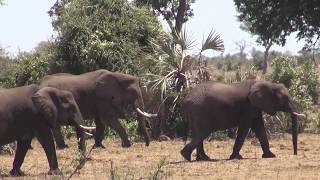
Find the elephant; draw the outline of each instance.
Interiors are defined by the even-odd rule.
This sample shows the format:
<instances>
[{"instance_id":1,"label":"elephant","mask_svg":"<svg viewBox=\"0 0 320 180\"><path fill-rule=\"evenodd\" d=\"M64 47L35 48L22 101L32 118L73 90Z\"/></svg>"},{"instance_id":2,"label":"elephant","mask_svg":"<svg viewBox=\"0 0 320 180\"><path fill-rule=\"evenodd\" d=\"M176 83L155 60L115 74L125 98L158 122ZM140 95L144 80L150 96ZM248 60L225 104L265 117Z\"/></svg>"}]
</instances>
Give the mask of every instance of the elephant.
<instances>
[{"instance_id":1,"label":"elephant","mask_svg":"<svg viewBox=\"0 0 320 180\"><path fill-rule=\"evenodd\" d=\"M122 141L122 147L130 147L131 143L128 139L127 133L120 123L118 119L123 118L127 116L127 111L134 112L134 108L138 113L138 124L140 132L144 137L146 146L148 146L150 141L146 126L145 116L150 118L157 115L144 112L144 104L138 77L117 72L113 72L103 69L98 70L78 75L74 75L65 73L54 74L46 76L38 82L41 87L49 86L71 91L73 94L82 114L85 119L94 119L96 126L95 141L94 148L105 148L102 143L104 131L108 125L118 133ZM61 135L60 128L54 130L54 136L57 144L57 148L62 148L66 147L65 143Z\"/></svg>"},{"instance_id":2,"label":"elephant","mask_svg":"<svg viewBox=\"0 0 320 180\"><path fill-rule=\"evenodd\" d=\"M20 169L33 137L36 137L44 149L49 165L49 174L60 174L61 172L58 167L57 158L51 129L60 123L74 125L84 130L92 129L93 128L84 126L83 118L71 92L60 90L50 87L41 88L37 85L31 85L8 89L0 90L0 146L17 140L17 146L13 163L13 167L10 173L13 176L20 176L25 174Z\"/></svg>"},{"instance_id":3,"label":"elephant","mask_svg":"<svg viewBox=\"0 0 320 180\"><path fill-rule=\"evenodd\" d=\"M274 158L275 156L270 150L264 123L262 116L262 111L273 116L278 111L287 112L291 114L292 122L292 138L294 153L297 156L297 117L305 114L298 114L293 101L284 85L265 81L255 80L246 80L239 83L233 83L229 84L211 81L200 84L192 89L190 91L182 101L182 105L183 117L191 131L191 139L190 143L186 144L180 152L184 159L191 161L191 153L196 148L196 160L200 161L210 159L205 153L203 146L203 141L212 131L224 130L235 127L238 127L237 135L230 159L243 159L239 153L250 128L253 131L260 142L263 153L262 158Z\"/></svg>"}]
</instances>

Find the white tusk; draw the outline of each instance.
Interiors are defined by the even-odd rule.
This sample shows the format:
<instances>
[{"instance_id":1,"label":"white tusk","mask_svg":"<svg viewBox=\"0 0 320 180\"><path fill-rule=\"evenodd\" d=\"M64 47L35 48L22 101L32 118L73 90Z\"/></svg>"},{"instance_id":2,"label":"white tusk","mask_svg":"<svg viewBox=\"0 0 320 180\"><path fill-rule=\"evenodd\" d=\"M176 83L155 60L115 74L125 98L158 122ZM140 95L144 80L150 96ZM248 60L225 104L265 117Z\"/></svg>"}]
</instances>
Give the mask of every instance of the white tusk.
<instances>
[{"instance_id":1,"label":"white tusk","mask_svg":"<svg viewBox=\"0 0 320 180\"><path fill-rule=\"evenodd\" d=\"M86 132L84 132L85 134L91 137L93 137L93 134Z\"/></svg>"},{"instance_id":2,"label":"white tusk","mask_svg":"<svg viewBox=\"0 0 320 180\"><path fill-rule=\"evenodd\" d=\"M302 114L295 112L292 113L297 116L301 116L305 118L306 118L306 115L304 114Z\"/></svg>"},{"instance_id":3,"label":"white tusk","mask_svg":"<svg viewBox=\"0 0 320 180\"><path fill-rule=\"evenodd\" d=\"M82 125L80 125L81 128L85 130L95 130L97 128L95 127L90 127Z\"/></svg>"},{"instance_id":4,"label":"white tusk","mask_svg":"<svg viewBox=\"0 0 320 180\"><path fill-rule=\"evenodd\" d=\"M149 118L153 117L157 117L157 114L152 114L141 111L139 108L136 108L137 112L144 116L148 117Z\"/></svg>"}]
</instances>

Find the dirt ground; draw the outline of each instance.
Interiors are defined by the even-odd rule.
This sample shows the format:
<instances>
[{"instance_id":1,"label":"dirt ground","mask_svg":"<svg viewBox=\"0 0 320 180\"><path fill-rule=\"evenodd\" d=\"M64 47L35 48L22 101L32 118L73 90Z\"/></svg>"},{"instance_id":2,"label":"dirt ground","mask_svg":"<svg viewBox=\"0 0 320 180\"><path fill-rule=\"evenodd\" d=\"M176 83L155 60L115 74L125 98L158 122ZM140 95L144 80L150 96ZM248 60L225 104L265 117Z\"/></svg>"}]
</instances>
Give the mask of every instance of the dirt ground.
<instances>
[{"instance_id":1,"label":"dirt ground","mask_svg":"<svg viewBox=\"0 0 320 180\"><path fill-rule=\"evenodd\" d=\"M159 142L152 142L149 147L145 147L143 143L135 142L131 148L121 148L120 139L110 139L104 140L104 144L108 147L105 149L94 149L91 153L88 160L83 168L70 179L112 179L113 176L116 179L153 179L151 178L165 179L251 179L320 179L320 135L304 134L299 134L299 145L298 156L294 156L292 146L291 137L288 133L279 138L274 138L270 140L271 149L278 157L271 159L261 159L262 151L256 139L247 139L242 149L241 154L246 159L238 160L227 160L232 150L234 140L218 141L205 142L205 150L212 160L203 162L186 162L179 153L185 144L182 140ZM51 177L46 175L48 168L48 164L46 158L42 149L38 142L34 139L33 144L34 149L29 151L21 169L28 175L19 179L60 179L67 178L74 169L77 164L78 155L75 140L68 141L70 148L58 151L58 162L65 177ZM2 176L7 174L11 168L13 156L5 155L0 155L0 168ZM94 140L87 140L88 149L90 149Z\"/></svg>"}]
</instances>

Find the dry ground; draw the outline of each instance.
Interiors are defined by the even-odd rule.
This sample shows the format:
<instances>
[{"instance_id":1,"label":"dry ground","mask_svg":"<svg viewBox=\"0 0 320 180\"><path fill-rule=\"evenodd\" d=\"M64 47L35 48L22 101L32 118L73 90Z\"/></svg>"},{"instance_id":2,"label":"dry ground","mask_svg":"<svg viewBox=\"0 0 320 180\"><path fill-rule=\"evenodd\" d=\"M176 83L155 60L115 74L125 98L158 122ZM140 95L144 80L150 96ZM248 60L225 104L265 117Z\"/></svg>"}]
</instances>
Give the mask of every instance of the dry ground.
<instances>
[{"instance_id":1,"label":"dry ground","mask_svg":"<svg viewBox=\"0 0 320 180\"><path fill-rule=\"evenodd\" d=\"M245 159L241 160L226 160L229 156L232 150L234 140L205 142L205 147L207 154L214 160L205 162L185 162L179 153L180 149L184 146L184 142L180 140L175 141L157 142L152 142L149 147L145 147L143 143L134 143L131 148L121 148L119 139L108 139L103 142L109 147L105 150L101 149L94 149L91 154L89 159L80 172L74 175L71 179L111 179L112 174L120 179L151 179L161 161L165 161L165 165L159 170L158 179L255 179L320 179L320 135L302 134L299 137L299 147L298 156L294 156L292 148L291 138L289 134L285 134L283 137L270 139L271 149L277 156L277 158L269 159L261 159L262 151L255 139L247 139L242 149L241 153ZM27 176L21 179L60 179L63 177L55 177L45 176L48 169L48 165L43 151L37 141L33 141L34 150L29 151L23 165L22 170L27 173ZM60 167L66 177L70 175L76 164L77 152L75 146L75 140L67 142L73 146L66 150L62 150L58 151L58 159ZM10 170L13 158L14 156L0 155L0 169L2 174L6 174ZM92 146L93 140L88 140L88 148ZM111 163L113 167L111 171Z\"/></svg>"}]
</instances>

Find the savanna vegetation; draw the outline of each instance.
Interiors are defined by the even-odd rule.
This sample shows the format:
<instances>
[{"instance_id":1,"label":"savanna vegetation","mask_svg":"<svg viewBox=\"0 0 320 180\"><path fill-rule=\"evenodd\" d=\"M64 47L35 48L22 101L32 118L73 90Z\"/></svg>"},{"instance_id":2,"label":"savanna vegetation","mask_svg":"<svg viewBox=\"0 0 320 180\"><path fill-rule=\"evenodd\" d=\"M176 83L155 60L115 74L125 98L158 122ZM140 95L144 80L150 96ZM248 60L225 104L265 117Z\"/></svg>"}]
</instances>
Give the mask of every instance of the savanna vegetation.
<instances>
[{"instance_id":1,"label":"savanna vegetation","mask_svg":"<svg viewBox=\"0 0 320 180\"><path fill-rule=\"evenodd\" d=\"M320 176L312 173L320 164L309 160L319 155L319 146L309 144L310 141L317 143L317 135L304 134L300 143L302 154L297 159L288 155L291 147L283 140L288 138L285 133L290 131L291 125L287 114L279 113L275 116L264 115L269 137L275 137L273 146L281 158L272 161L278 166L272 166L264 173L262 167L267 165L258 163L260 156L256 155L259 148L253 138L245 149L251 158L259 159L231 162L223 160L194 164L182 163L179 152L184 143L178 139L185 134L184 124L180 112L180 101L191 88L202 82L212 80L230 83L238 82L248 79L262 79L283 84L287 87L299 110L308 116L299 122L299 133L319 133L320 127L319 95L320 91L319 73L320 53L320 2L315 1L234 0L242 29L255 36L257 43L265 47L265 52L253 48L247 53L248 46L245 41L237 42L239 52L232 54L224 54L224 45L219 33L212 30L204 39L198 52L194 54L194 39L190 38L188 30L184 25L195 13L192 8L193 0L135 0L129 2L125 0L58 0L48 11L54 29L58 36L48 41L40 42L31 52L20 52L13 57L5 49L0 47L0 87L5 88L16 87L38 82L44 75L64 72L75 74L79 74L103 68L112 71L118 71L140 77L147 110L158 114L158 118L150 119L149 130L155 141L148 150L140 144L133 145L132 149L122 149L116 145L119 140L115 132L110 130L106 132L107 150L94 150L85 167L79 170L80 174L73 174L79 159L83 158L76 154L74 148L58 152L58 157L63 159L62 172L67 175L71 174L77 178L88 177L109 177L113 179L137 179L141 178L156 179L191 179L195 177L229 178L234 177L243 169L245 173L240 177L257 178L286 178L305 177L301 174L306 173L306 177L315 178ZM215 133L216 138L223 141L212 144L208 141L206 149L219 159L227 158L229 151L225 152L226 148L231 151L233 135L231 131ZM287 37L293 33L297 33L297 39L306 41L305 47L296 55L269 50L275 44L285 46ZM122 122L132 141L140 141L137 131L137 122L124 119ZM8 175L8 170L12 157L5 155L1 155L0 173L1 177ZM63 129L64 137L75 144L74 132L69 126ZM46 168L38 170L39 166L26 165L33 177L37 178L38 171L43 174ZM1 147L1 152L10 154L14 152L14 144ZM221 52L220 56L210 57L203 55L205 51ZM26 157L29 159L43 152L35 150ZM229 177L221 173L226 168L233 168ZM250 168L259 169L261 174L250 174ZM169 31L164 30L159 18L170 27ZM89 168L98 162L96 175ZM161 143L156 140L167 140L168 137L175 140ZM39 155L42 159L38 162L45 162L44 155ZM35 149L40 145L33 142ZM213 171L201 171L204 169L213 169ZM7 3L0 0L0 5ZM93 143L90 139L88 145Z\"/></svg>"}]
</instances>

